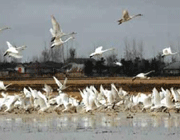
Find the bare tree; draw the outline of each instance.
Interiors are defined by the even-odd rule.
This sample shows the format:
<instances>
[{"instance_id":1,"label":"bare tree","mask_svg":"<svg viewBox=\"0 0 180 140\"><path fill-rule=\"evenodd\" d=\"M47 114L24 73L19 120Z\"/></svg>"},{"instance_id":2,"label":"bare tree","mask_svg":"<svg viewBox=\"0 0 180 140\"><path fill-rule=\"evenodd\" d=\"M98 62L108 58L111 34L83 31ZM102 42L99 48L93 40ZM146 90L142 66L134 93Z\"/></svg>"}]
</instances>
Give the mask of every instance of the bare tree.
<instances>
[{"instance_id":1,"label":"bare tree","mask_svg":"<svg viewBox=\"0 0 180 140\"><path fill-rule=\"evenodd\" d=\"M143 46L143 42L141 40L141 43L140 41L138 45L139 47L138 55L140 59L143 59L143 52L144 54Z\"/></svg>"},{"instance_id":2,"label":"bare tree","mask_svg":"<svg viewBox=\"0 0 180 140\"><path fill-rule=\"evenodd\" d=\"M116 54L112 54L106 57L107 65L111 65L115 62L118 61L117 56Z\"/></svg>"},{"instance_id":3,"label":"bare tree","mask_svg":"<svg viewBox=\"0 0 180 140\"><path fill-rule=\"evenodd\" d=\"M52 49L50 49L50 57L51 59L49 60L56 62L63 62L64 61L63 57L62 53L63 54L62 48L63 49L62 47L58 48L59 47Z\"/></svg>"},{"instance_id":4,"label":"bare tree","mask_svg":"<svg viewBox=\"0 0 180 140\"><path fill-rule=\"evenodd\" d=\"M76 53L76 49L74 48L70 48L69 50L70 58L73 59L75 58Z\"/></svg>"},{"instance_id":5,"label":"bare tree","mask_svg":"<svg viewBox=\"0 0 180 140\"><path fill-rule=\"evenodd\" d=\"M127 39L126 38L124 42L125 44L125 57L124 55L125 60L135 60L138 56L138 58L143 59L143 43L142 40L139 44L138 42L138 47L135 39L132 41L132 44L129 43Z\"/></svg>"},{"instance_id":6,"label":"bare tree","mask_svg":"<svg viewBox=\"0 0 180 140\"><path fill-rule=\"evenodd\" d=\"M49 50L45 47L43 51L41 53L40 62L45 62L50 61L51 57L50 54L50 50Z\"/></svg>"},{"instance_id":7,"label":"bare tree","mask_svg":"<svg viewBox=\"0 0 180 140\"><path fill-rule=\"evenodd\" d=\"M130 46L127 39L124 40L125 46L125 55L124 56L125 60L129 60L131 55L130 54L129 46Z\"/></svg>"},{"instance_id":8,"label":"bare tree","mask_svg":"<svg viewBox=\"0 0 180 140\"><path fill-rule=\"evenodd\" d=\"M39 60L38 56L33 56L31 60L31 62L38 62Z\"/></svg>"}]
</instances>

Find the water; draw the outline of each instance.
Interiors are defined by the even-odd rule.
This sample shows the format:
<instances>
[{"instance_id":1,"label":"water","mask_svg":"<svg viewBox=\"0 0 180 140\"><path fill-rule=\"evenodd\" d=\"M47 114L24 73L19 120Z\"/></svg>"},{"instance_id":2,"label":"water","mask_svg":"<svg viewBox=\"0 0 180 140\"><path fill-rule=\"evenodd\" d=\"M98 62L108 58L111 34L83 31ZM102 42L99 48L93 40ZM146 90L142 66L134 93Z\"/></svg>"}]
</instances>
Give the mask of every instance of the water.
<instances>
[{"instance_id":1,"label":"water","mask_svg":"<svg viewBox=\"0 0 180 140\"><path fill-rule=\"evenodd\" d=\"M109 115L100 113L95 115L87 115L89 114L82 115L78 115L68 114L56 116L50 116L42 115L36 116L30 115L20 116L16 115L12 116L5 115L0 117L0 139L26 139L24 140L40 139L44 140L46 139L50 140L59 139L83 139L87 140L92 139L115 139L139 139L154 140L158 138L158 140L175 139L179 139L180 133L180 115L176 114L169 117L167 114L155 116L152 116L148 114L133 114L134 117L131 120L126 118L127 114L123 113L120 113L116 115Z\"/></svg>"}]
</instances>

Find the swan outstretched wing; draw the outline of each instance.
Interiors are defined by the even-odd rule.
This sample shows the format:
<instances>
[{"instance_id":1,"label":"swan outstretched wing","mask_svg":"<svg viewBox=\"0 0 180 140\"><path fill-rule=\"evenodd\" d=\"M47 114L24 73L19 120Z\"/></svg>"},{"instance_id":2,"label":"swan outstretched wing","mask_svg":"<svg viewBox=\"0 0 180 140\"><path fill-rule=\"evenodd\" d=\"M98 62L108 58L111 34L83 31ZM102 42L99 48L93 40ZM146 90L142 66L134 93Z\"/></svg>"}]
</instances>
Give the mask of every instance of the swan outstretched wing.
<instances>
[{"instance_id":1,"label":"swan outstretched wing","mask_svg":"<svg viewBox=\"0 0 180 140\"><path fill-rule=\"evenodd\" d=\"M103 46L100 46L94 50L96 51L94 52L98 52L102 51Z\"/></svg>"},{"instance_id":2,"label":"swan outstretched wing","mask_svg":"<svg viewBox=\"0 0 180 140\"><path fill-rule=\"evenodd\" d=\"M129 19L129 14L127 10L123 10L123 18L125 19Z\"/></svg>"},{"instance_id":3,"label":"swan outstretched wing","mask_svg":"<svg viewBox=\"0 0 180 140\"><path fill-rule=\"evenodd\" d=\"M18 51L21 51L25 49L26 48L28 47L24 45L25 46L23 46L16 48Z\"/></svg>"},{"instance_id":4,"label":"swan outstretched wing","mask_svg":"<svg viewBox=\"0 0 180 140\"><path fill-rule=\"evenodd\" d=\"M10 42L6 41L6 42L8 46L8 48L13 48L15 47L11 45Z\"/></svg>"},{"instance_id":5,"label":"swan outstretched wing","mask_svg":"<svg viewBox=\"0 0 180 140\"><path fill-rule=\"evenodd\" d=\"M67 77L66 77L63 83L63 86L66 87L67 79Z\"/></svg>"},{"instance_id":6,"label":"swan outstretched wing","mask_svg":"<svg viewBox=\"0 0 180 140\"><path fill-rule=\"evenodd\" d=\"M10 29L10 27L3 27L5 28L1 28L0 31L7 30L5 29Z\"/></svg>"},{"instance_id":7,"label":"swan outstretched wing","mask_svg":"<svg viewBox=\"0 0 180 140\"><path fill-rule=\"evenodd\" d=\"M62 84L54 75L53 77L54 79L59 88L61 89L63 85Z\"/></svg>"},{"instance_id":8,"label":"swan outstretched wing","mask_svg":"<svg viewBox=\"0 0 180 140\"><path fill-rule=\"evenodd\" d=\"M61 31L59 23L58 23L53 15L51 16L51 20L54 32L55 31Z\"/></svg>"}]
</instances>

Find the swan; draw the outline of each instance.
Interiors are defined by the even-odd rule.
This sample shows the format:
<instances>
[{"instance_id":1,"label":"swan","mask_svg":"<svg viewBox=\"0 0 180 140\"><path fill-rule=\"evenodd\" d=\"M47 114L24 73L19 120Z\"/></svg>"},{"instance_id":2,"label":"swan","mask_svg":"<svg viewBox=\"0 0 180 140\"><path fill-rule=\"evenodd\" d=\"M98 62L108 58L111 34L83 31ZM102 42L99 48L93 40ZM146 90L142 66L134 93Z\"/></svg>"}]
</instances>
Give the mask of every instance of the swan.
<instances>
[{"instance_id":1,"label":"swan","mask_svg":"<svg viewBox=\"0 0 180 140\"><path fill-rule=\"evenodd\" d=\"M7 29L12 29L9 27L4 27L0 29L0 32Z\"/></svg>"},{"instance_id":2,"label":"swan","mask_svg":"<svg viewBox=\"0 0 180 140\"><path fill-rule=\"evenodd\" d=\"M122 66L122 63L118 62L116 62L114 63L118 66Z\"/></svg>"},{"instance_id":3,"label":"swan","mask_svg":"<svg viewBox=\"0 0 180 140\"><path fill-rule=\"evenodd\" d=\"M153 72L156 72L153 70L151 71L150 71L146 73L140 73L134 77L132 79L133 82L136 78L144 79L148 78L146 79L150 79L150 77L147 77L147 75Z\"/></svg>"},{"instance_id":4,"label":"swan","mask_svg":"<svg viewBox=\"0 0 180 140\"><path fill-rule=\"evenodd\" d=\"M114 84L112 82L111 87L111 92L113 96L115 102L121 101L120 100L119 93L117 92L119 92Z\"/></svg>"},{"instance_id":5,"label":"swan","mask_svg":"<svg viewBox=\"0 0 180 140\"><path fill-rule=\"evenodd\" d=\"M75 37L71 36L69 38L63 41L61 38L57 37L55 38L52 45L51 44L51 48L54 48L56 46L61 46L65 43L71 39L75 39L73 38Z\"/></svg>"},{"instance_id":6,"label":"swan","mask_svg":"<svg viewBox=\"0 0 180 140\"><path fill-rule=\"evenodd\" d=\"M103 105L99 102L99 101L97 97L98 97L98 92L94 92L91 88L86 88L86 92L87 91L89 96L88 103L89 103L87 109L86 107L86 111L92 110L96 108L98 108Z\"/></svg>"},{"instance_id":7,"label":"swan","mask_svg":"<svg viewBox=\"0 0 180 140\"><path fill-rule=\"evenodd\" d=\"M175 104L173 103L171 98L171 94L169 90L166 90L165 100L166 102L165 103L165 107L169 108L167 109L175 108Z\"/></svg>"},{"instance_id":8,"label":"swan","mask_svg":"<svg viewBox=\"0 0 180 140\"><path fill-rule=\"evenodd\" d=\"M53 90L52 87L46 84L45 83L44 88L41 89L46 92L46 96L49 100L51 93L52 95Z\"/></svg>"},{"instance_id":9,"label":"swan","mask_svg":"<svg viewBox=\"0 0 180 140\"><path fill-rule=\"evenodd\" d=\"M122 19L118 20L119 24L117 25L123 24L121 23L126 22L136 17L141 16L142 16L142 14L132 15L134 16L129 16L129 14L127 10L123 10L123 12Z\"/></svg>"},{"instance_id":10,"label":"swan","mask_svg":"<svg viewBox=\"0 0 180 140\"><path fill-rule=\"evenodd\" d=\"M176 102L180 102L180 94L176 91L178 90L175 90L172 86L170 89L175 101Z\"/></svg>"},{"instance_id":11,"label":"swan","mask_svg":"<svg viewBox=\"0 0 180 140\"><path fill-rule=\"evenodd\" d=\"M152 104L154 104L154 106L151 106L151 110L161 108L162 106L161 102L160 95L155 87L154 89L153 87L152 100Z\"/></svg>"},{"instance_id":12,"label":"swan","mask_svg":"<svg viewBox=\"0 0 180 140\"><path fill-rule=\"evenodd\" d=\"M5 97L4 104L7 108L5 111L6 112L10 111L14 108L14 104L17 103L15 102L19 100L19 95L8 95Z\"/></svg>"},{"instance_id":13,"label":"swan","mask_svg":"<svg viewBox=\"0 0 180 140\"><path fill-rule=\"evenodd\" d=\"M39 91L37 93L39 97L38 103L40 107L40 111L39 109L38 113L43 112L50 108L50 105L47 100L46 96Z\"/></svg>"},{"instance_id":14,"label":"swan","mask_svg":"<svg viewBox=\"0 0 180 140\"><path fill-rule=\"evenodd\" d=\"M70 102L69 104L69 99L68 94L61 92L58 96L53 99L55 100L57 104L54 108L54 110L60 106L60 105L64 105L64 108L66 109L62 110L62 112L67 111L71 110L70 109L71 106L72 108L72 104Z\"/></svg>"},{"instance_id":15,"label":"swan","mask_svg":"<svg viewBox=\"0 0 180 140\"><path fill-rule=\"evenodd\" d=\"M92 58L94 56L98 56L102 57L102 54L108 51L114 50L114 48L106 49L107 50L102 50L103 48L103 46L100 46L94 50L96 51L90 54L90 58Z\"/></svg>"},{"instance_id":16,"label":"swan","mask_svg":"<svg viewBox=\"0 0 180 140\"><path fill-rule=\"evenodd\" d=\"M53 28L50 28L50 32L52 35L51 43L52 42L57 38L57 40L64 36L71 35L73 35L77 33L73 32L69 34L64 33L61 29L59 23L58 23L53 15L51 15L51 20Z\"/></svg>"},{"instance_id":17,"label":"swan","mask_svg":"<svg viewBox=\"0 0 180 140\"><path fill-rule=\"evenodd\" d=\"M142 108L145 109L150 108L152 104L151 99L151 94L147 95L146 95L142 93L141 94L141 95L139 99L139 102L142 102L144 107Z\"/></svg>"},{"instance_id":18,"label":"swan","mask_svg":"<svg viewBox=\"0 0 180 140\"><path fill-rule=\"evenodd\" d=\"M53 77L54 79L59 88L58 91L61 91L67 88L66 84L67 82L67 76L65 79L63 85L54 75Z\"/></svg>"},{"instance_id":19,"label":"swan","mask_svg":"<svg viewBox=\"0 0 180 140\"><path fill-rule=\"evenodd\" d=\"M8 55L15 58L22 58L22 56L21 51L25 49L27 47L25 45L20 47L17 47L17 48L12 45L7 41L6 44L7 42L8 47L9 48L5 51L4 56Z\"/></svg>"},{"instance_id":20,"label":"swan","mask_svg":"<svg viewBox=\"0 0 180 140\"><path fill-rule=\"evenodd\" d=\"M0 81L0 90L7 90L7 86L8 87L13 84L11 83L5 86L3 81Z\"/></svg>"},{"instance_id":21,"label":"swan","mask_svg":"<svg viewBox=\"0 0 180 140\"><path fill-rule=\"evenodd\" d=\"M31 96L31 92L27 89L24 87L23 90L23 92L26 98L30 98Z\"/></svg>"},{"instance_id":22,"label":"swan","mask_svg":"<svg viewBox=\"0 0 180 140\"><path fill-rule=\"evenodd\" d=\"M69 34L66 34L63 32L62 31L59 24L56 20L54 16L52 14L51 16L51 20L53 28L50 28L50 33L51 31L52 37L51 42L53 42L51 46L51 48L54 48L56 46L61 46L65 43L71 39L75 39L73 38L75 37L71 36L67 39L63 41L61 38L61 37L69 35L73 35L77 33L73 32Z\"/></svg>"},{"instance_id":23,"label":"swan","mask_svg":"<svg viewBox=\"0 0 180 140\"><path fill-rule=\"evenodd\" d=\"M172 53L170 46L169 48L166 48L161 51L163 52L161 56L164 57L165 56L177 54L179 52Z\"/></svg>"}]
</instances>

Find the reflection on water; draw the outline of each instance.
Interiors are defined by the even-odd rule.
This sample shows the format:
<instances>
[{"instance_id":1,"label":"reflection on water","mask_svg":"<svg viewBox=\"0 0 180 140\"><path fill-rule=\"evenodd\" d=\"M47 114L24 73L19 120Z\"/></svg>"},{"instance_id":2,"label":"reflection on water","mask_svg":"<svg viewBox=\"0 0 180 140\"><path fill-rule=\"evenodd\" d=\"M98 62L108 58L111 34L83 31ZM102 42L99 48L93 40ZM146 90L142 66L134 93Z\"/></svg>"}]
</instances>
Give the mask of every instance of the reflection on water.
<instances>
[{"instance_id":1,"label":"reflection on water","mask_svg":"<svg viewBox=\"0 0 180 140\"><path fill-rule=\"evenodd\" d=\"M117 114L98 114L93 115L83 114L77 115L70 114L55 116L37 116L29 115L31 116L26 115L22 117L15 116L11 117L7 115L0 117L0 135L1 135L0 139L24 139L29 140L33 139L55 139L59 140L60 139L79 139L77 140L84 139L88 140L101 139L128 139L126 140L133 139L133 140L138 139L154 140L156 139L160 140L179 139L180 125L180 115L178 114L173 115L172 114L170 118L166 113L165 115L153 116L146 114L133 114L133 118L129 119L125 118L127 114L123 113Z\"/></svg>"},{"instance_id":2,"label":"reflection on water","mask_svg":"<svg viewBox=\"0 0 180 140\"><path fill-rule=\"evenodd\" d=\"M0 133L3 132L23 132L27 133L44 132L69 132L73 131L74 132L83 131L104 130L112 130L116 131L128 127L133 129L134 128L146 128L151 129L160 127L163 128L180 128L180 116L176 116L172 117L164 116L153 117L148 115L136 116L135 115L133 119L128 119L124 116L120 115L114 116L109 116L101 114L102 115L73 115L69 114L69 115L58 116L54 117L28 117L28 116L20 118L0 118Z\"/></svg>"}]
</instances>

